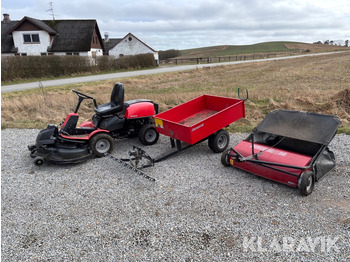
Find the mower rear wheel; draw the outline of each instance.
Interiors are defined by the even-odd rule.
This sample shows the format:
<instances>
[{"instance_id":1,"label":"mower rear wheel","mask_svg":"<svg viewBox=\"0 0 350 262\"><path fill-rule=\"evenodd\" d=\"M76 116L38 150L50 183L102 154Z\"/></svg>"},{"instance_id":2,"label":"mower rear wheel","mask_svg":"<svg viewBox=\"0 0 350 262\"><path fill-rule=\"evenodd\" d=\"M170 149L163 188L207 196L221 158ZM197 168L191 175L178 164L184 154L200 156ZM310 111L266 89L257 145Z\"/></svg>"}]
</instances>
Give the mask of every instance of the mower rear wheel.
<instances>
[{"instance_id":1,"label":"mower rear wheel","mask_svg":"<svg viewBox=\"0 0 350 262\"><path fill-rule=\"evenodd\" d=\"M301 193L302 194L306 196L312 193L314 186L315 182L314 173L310 171L308 171L303 173L302 173L299 179L298 183L298 187Z\"/></svg>"},{"instance_id":2,"label":"mower rear wheel","mask_svg":"<svg viewBox=\"0 0 350 262\"><path fill-rule=\"evenodd\" d=\"M154 125L150 124L145 124L147 125L142 126L139 131L139 134L138 134L140 142L144 145L151 145L155 144L158 140L159 138L159 134L156 130Z\"/></svg>"},{"instance_id":3,"label":"mower rear wheel","mask_svg":"<svg viewBox=\"0 0 350 262\"><path fill-rule=\"evenodd\" d=\"M217 132L209 137L208 144L209 148L215 153L220 153L224 151L227 147L229 143L229 139L230 139L228 132L225 130L222 129Z\"/></svg>"},{"instance_id":4,"label":"mower rear wheel","mask_svg":"<svg viewBox=\"0 0 350 262\"><path fill-rule=\"evenodd\" d=\"M221 156L221 162L224 167L228 167L230 166L229 161L229 155L230 151L224 151Z\"/></svg>"},{"instance_id":5,"label":"mower rear wheel","mask_svg":"<svg viewBox=\"0 0 350 262\"><path fill-rule=\"evenodd\" d=\"M105 133L101 133L94 135L90 140L89 144L93 154L97 157L103 157L105 153L110 153L113 151L114 145L114 140L109 134Z\"/></svg>"}]
</instances>

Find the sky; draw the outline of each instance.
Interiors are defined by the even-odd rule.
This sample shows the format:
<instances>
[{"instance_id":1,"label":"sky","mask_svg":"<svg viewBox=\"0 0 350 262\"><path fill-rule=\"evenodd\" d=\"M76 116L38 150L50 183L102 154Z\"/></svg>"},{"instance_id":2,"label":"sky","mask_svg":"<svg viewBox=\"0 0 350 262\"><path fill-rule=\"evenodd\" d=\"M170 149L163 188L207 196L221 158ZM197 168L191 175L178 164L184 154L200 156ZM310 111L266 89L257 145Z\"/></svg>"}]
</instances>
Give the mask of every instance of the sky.
<instances>
[{"instance_id":1,"label":"sky","mask_svg":"<svg viewBox=\"0 0 350 262\"><path fill-rule=\"evenodd\" d=\"M61 0L52 2L53 12L55 19L96 19L102 36L107 32L111 38L121 38L130 32L156 50L180 49L178 50L220 45L245 45L271 41L293 41L310 43L328 40L350 40L350 0L224 0L110 0L106 1L88 0ZM50 10L50 0L1 0L1 13L10 14L10 20L20 20L25 16L45 20L52 19L52 14Z\"/></svg>"}]
</instances>

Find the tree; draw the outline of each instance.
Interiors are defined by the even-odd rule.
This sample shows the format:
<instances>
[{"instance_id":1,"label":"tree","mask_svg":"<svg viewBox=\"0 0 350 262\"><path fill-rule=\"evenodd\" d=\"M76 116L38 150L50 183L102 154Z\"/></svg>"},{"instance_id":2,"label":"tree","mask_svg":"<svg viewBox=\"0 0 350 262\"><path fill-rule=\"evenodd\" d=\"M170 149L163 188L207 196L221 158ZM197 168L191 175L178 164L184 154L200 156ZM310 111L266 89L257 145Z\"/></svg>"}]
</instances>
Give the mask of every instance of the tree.
<instances>
[{"instance_id":1,"label":"tree","mask_svg":"<svg viewBox=\"0 0 350 262\"><path fill-rule=\"evenodd\" d=\"M181 55L181 52L179 50L171 49L169 50L163 51L159 51L159 59L162 60L176 57Z\"/></svg>"}]
</instances>

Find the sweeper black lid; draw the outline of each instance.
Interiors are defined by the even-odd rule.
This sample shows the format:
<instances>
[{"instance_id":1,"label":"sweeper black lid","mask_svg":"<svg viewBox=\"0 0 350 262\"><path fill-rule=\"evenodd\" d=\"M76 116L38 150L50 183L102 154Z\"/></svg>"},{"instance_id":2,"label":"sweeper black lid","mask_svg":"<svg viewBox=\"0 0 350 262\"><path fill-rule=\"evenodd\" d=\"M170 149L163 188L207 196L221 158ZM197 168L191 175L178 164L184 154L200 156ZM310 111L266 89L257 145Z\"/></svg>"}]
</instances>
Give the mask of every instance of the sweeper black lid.
<instances>
[{"instance_id":1,"label":"sweeper black lid","mask_svg":"<svg viewBox=\"0 0 350 262\"><path fill-rule=\"evenodd\" d=\"M276 110L268 114L262 122L254 129L258 132L263 132L287 137L321 144L328 145L336 133L341 121L339 117L334 115L328 115L313 113L297 111Z\"/></svg>"}]
</instances>

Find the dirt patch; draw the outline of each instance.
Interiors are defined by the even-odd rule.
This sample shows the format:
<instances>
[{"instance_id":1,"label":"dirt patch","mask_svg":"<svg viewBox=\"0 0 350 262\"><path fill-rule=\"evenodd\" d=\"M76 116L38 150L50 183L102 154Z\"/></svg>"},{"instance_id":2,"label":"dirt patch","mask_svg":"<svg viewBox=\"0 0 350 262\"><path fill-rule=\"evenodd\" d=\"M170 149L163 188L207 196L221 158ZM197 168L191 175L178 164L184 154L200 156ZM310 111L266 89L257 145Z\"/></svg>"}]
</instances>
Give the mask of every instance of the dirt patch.
<instances>
[{"instance_id":1,"label":"dirt patch","mask_svg":"<svg viewBox=\"0 0 350 262\"><path fill-rule=\"evenodd\" d=\"M346 89L339 92L334 96L332 98L337 108L344 110L346 113L350 114L350 89Z\"/></svg>"}]
</instances>

